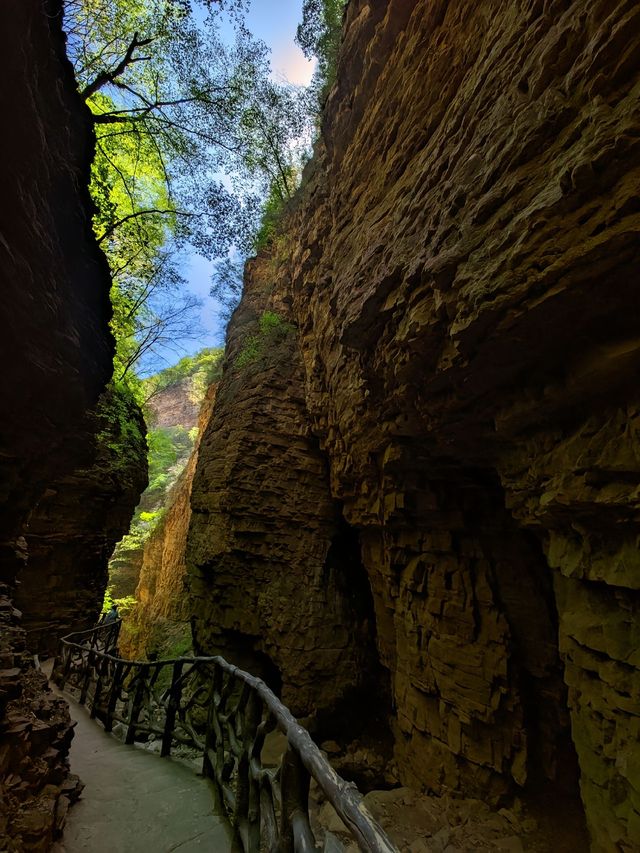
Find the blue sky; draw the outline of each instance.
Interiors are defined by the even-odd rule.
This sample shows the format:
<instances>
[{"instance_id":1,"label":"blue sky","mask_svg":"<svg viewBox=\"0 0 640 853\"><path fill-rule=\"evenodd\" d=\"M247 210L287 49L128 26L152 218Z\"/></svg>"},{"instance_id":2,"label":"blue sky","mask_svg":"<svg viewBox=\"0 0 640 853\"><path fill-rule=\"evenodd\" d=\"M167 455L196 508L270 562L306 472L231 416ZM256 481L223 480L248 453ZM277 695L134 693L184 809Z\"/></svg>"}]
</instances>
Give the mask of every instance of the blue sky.
<instances>
[{"instance_id":1,"label":"blue sky","mask_svg":"<svg viewBox=\"0 0 640 853\"><path fill-rule=\"evenodd\" d=\"M298 85L308 85L315 65L306 59L294 41L296 28L301 18L302 0L252 0L246 20L248 28L271 48L272 75L279 80L283 78ZM224 325L219 316L219 304L209 296L211 273L211 264L200 256L194 254L185 259L184 274L188 281L188 289L203 301L200 319L204 334L200 340L183 342L186 352L192 354L207 346L223 344ZM175 363L180 356L167 354L168 363Z\"/></svg>"}]
</instances>

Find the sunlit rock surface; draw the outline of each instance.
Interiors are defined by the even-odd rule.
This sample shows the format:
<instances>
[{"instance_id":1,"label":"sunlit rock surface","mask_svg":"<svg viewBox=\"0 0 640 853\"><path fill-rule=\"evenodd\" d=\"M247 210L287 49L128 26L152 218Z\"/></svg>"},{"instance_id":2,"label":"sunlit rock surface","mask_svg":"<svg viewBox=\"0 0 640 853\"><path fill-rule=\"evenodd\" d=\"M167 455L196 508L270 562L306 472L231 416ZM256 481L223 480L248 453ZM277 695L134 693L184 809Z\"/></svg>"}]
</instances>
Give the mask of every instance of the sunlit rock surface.
<instances>
[{"instance_id":1,"label":"sunlit rock surface","mask_svg":"<svg viewBox=\"0 0 640 853\"><path fill-rule=\"evenodd\" d=\"M360 636L375 637L380 662L390 674L397 763L402 782L438 791L457 791L492 799L569 775L577 751L582 796L595 850L633 849L640 844L638 519L639 329L640 12L632 2L506 2L475 2L351 0L336 83L325 110L322 135L297 209L277 247L281 260L268 279L268 298L256 298L253 265L243 301L232 322L225 375L196 470L188 554L199 644L241 653L259 649L278 670L284 696L301 710L354 684ZM336 505L357 549L346 561L364 566L376 610L363 633L338 601L349 598L349 569L322 578L322 566L334 530ZM296 329L248 374L237 359L266 307ZM325 649L327 635L335 636L333 662Z\"/></svg>"}]
</instances>

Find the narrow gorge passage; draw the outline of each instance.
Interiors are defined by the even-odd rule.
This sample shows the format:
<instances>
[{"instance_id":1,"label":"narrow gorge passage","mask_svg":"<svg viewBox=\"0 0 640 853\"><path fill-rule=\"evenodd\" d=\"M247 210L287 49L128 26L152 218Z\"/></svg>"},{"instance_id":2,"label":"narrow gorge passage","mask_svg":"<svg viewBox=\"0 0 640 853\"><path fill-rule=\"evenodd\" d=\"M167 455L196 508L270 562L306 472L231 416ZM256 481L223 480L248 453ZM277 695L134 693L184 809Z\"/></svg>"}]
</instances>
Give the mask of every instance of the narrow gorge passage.
<instances>
[{"instance_id":1,"label":"narrow gorge passage","mask_svg":"<svg viewBox=\"0 0 640 853\"><path fill-rule=\"evenodd\" d=\"M400 853L638 853L640 849L640 136L640 4L635 0L301 0L289 3L192 0L8 0L0 7L1 87L11 125L0 161L1 372L0 489L0 850L45 853L55 844L96 844L101 824L89 781L97 766L73 756L73 728L66 702L49 691L36 659L59 654L61 637L95 627L114 604L122 620L116 656L100 657L84 638L66 660L88 707L111 724L116 707L134 755L168 738L164 725L196 744L235 824L236 841L253 853L279 825L289 847L331 851L378 850L376 821ZM344 800L372 815L373 843L356 835L330 797L335 772ZM158 853L183 817L167 813L158 823ZM309 782L302 755L307 749L330 782ZM281 701L284 719L261 766L262 735L274 735ZM218 711L231 733L215 732ZM258 782L269 807L257 810ZM302 751L283 748L290 733Z\"/></svg>"}]
</instances>

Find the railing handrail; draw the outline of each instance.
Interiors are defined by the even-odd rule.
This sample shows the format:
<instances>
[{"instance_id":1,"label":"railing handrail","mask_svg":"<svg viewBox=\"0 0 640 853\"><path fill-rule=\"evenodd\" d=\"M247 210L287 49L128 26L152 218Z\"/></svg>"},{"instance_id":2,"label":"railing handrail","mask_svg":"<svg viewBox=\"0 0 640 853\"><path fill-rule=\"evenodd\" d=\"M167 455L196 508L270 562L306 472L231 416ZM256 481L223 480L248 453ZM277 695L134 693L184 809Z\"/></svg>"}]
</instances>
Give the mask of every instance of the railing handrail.
<instances>
[{"instance_id":1,"label":"railing handrail","mask_svg":"<svg viewBox=\"0 0 640 853\"><path fill-rule=\"evenodd\" d=\"M277 727L286 737L289 745L298 755L308 773L314 778L337 813L363 850L373 853L399 853L362 802L362 796L355 785L341 778L331 766L311 737L308 731L302 726L262 679L233 665L220 656L184 656L156 661L142 660L127 660L92 647L91 654L95 657L132 667L140 666L145 668L171 666L178 664L214 664L231 676L241 681L256 692L274 718ZM71 638L97 632L104 627L110 628L123 620L114 620L106 625L102 624L88 630L70 633L61 639L61 644L87 652L87 647Z\"/></svg>"},{"instance_id":2,"label":"railing handrail","mask_svg":"<svg viewBox=\"0 0 640 853\"><path fill-rule=\"evenodd\" d=\"M79 631L73 632L61 638L60 642L67 642L70 637L79 636L96 633L105 629L113 628L113 626L122 624L122 617L108 622L100 622L90 628Z\"/></svg>"}]
</instances>

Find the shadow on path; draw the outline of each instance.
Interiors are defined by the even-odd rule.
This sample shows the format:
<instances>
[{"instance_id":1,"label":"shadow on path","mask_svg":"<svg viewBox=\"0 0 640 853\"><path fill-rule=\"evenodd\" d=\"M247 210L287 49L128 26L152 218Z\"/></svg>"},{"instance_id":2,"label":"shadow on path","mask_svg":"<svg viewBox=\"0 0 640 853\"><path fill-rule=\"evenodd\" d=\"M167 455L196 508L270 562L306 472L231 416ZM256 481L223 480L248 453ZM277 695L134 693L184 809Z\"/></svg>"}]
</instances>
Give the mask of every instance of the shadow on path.
<instances>
[{"instance_id":1,"label":"shadow on path","mask_svg":"<svg viewBox=\"0 0 640 853\"><path fill-rule=\"evenodd\" d=\"M69 704L71 716L77 723L70 753L71 768L85 784L81 799L69 812L62 840L53 846L53 853L161 853L199 851L214 853L230 853L232 849L231 832L226 820L213 813L213 793L207 781L199 777L185 765L124 744L105 732L89 716L85 709L65 693L61 694Z\"/></svg>"}]
</instances>

